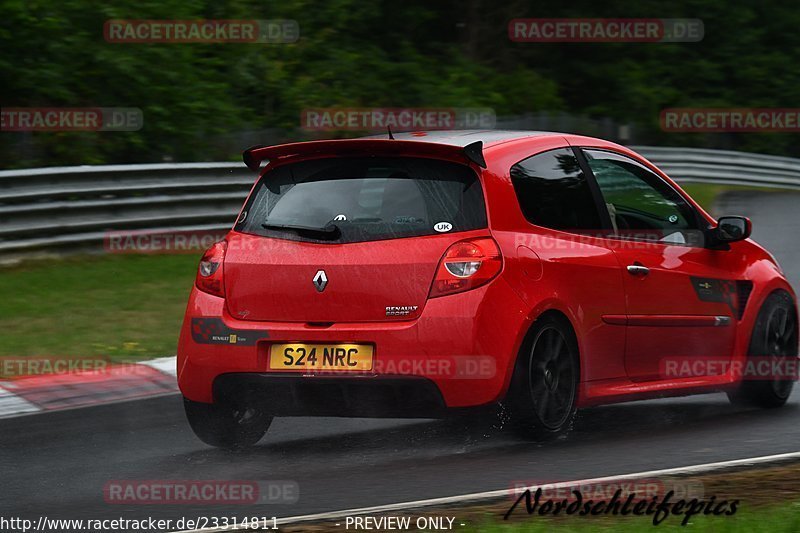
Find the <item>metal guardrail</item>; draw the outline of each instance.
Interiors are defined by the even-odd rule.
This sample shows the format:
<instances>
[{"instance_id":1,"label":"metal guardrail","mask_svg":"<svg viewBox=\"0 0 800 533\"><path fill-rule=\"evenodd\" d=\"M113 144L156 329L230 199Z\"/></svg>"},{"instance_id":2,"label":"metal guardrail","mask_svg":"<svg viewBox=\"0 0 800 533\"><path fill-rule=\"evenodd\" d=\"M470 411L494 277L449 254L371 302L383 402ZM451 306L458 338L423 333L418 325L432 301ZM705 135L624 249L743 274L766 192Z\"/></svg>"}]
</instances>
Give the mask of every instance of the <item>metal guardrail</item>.
<instances>
[{"instance_id":1,"label":"metal guardrail","mask_svg":"<svg viewBox=\"0 0 800 533\"><path fill-rule=\"evenodd\" d=\"M732 151L685 148L634 146L633 149L652 162L673 179L679 182L691 182L739 185L758 187L770 187L800 189L800 159Z\"/></svg>"},{"instance_id":2,"label":"metal guardrail","mask_svg":"<svg viewBox=\"0 0 800 533\"><path fill-rule=\"evenodd\" d=\"M219 231L229 228L256 176L242 162L61 167L0 171L0 253L5 255L38 250L55 250L67 246L98 246L110 231L141 230L154 231ZM647 147L632 147L679 182L695 182L800 189L800 159L727 151L681 148Z\"/></svg>"},{"instance_id":3,"label":"metal guardrail","mask_svg":"<svg viewBox=\"0 0 800 533\"><path fill-rule=\"evenodd\" d=\"M243 163L197 163L60 167L7 171L0 171L0 254L45 249L55 249L66 246L102 244L109 231L132 230L174 231L179 230L218 230L230 227L256 176L242 164Z\"/></svg>"}]
</instances>

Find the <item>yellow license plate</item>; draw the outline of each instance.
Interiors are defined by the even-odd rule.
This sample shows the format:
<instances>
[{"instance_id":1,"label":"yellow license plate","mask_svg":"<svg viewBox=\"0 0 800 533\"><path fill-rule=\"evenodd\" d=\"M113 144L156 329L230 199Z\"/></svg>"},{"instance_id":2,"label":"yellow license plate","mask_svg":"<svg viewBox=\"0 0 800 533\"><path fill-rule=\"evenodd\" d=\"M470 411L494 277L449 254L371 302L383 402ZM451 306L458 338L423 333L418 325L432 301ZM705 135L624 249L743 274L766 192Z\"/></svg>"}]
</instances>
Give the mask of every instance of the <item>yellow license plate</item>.
<instances>
[{"instance_id":1,"label":"yellow license plate","mask_svg":"<svg viewBox=\"0 0 800 533\"><path fill-rule=\"evenodd\" d=\"M373 346L358 344L314 344L293 343L289 344L275 344L270 347L269 370L290 371L307 371L311 370L338 371L370 371L373 367Z\"/></svg>"}]
</instances>

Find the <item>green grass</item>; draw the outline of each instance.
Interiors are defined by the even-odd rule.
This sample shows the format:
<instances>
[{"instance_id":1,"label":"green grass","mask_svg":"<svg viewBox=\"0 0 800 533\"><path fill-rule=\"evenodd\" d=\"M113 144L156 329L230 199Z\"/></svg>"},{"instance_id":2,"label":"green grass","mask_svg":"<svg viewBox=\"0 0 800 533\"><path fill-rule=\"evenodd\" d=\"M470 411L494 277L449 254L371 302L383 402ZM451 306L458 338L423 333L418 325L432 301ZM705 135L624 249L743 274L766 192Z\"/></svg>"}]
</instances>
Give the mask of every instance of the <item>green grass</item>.
<instances>
[{"instance_id":1,"label":"green grass","mask_svg":"<svg viewBox=\"0 0 800 533\"><path fill-rule=\"evenodd\" d=\"M486 522L473 530L489 533L541 533L555 531L562 533L595 533L618 532L626 533L641 532L664 532L741 533L795 533L800 531L800 502L789 502L755 509L748 509L740 504L736 514L732 516L712 516L694 515L686 526L681 525L683 516L671 515L657 526L653 526L652 517L642 516L616 517L612 516L590 517L541 517L535 514L528 516L525 512L524 507L518 510L508 523Z\"/></svg>"},{"instance_id":2,"label":"green grass","mask_svg":"<svg viewBox=\"0 0 800 533\"><path fill-rule=\"evenodd\" d=\"M707 211L710 212L717 197L724 192L731 189L731 187L723 185L717 185L697 183L687 183L685 184L681 184L681 188L686 192Z\"/></svg>"},{"instance_id":3,"label":"green grass","mask_svg":"<svg viewBox=\"0 0 800 533\"><path fill-rule=\"evenodd\" d=\"M783 189L767 188L757 188L744 186L730 185L720 185L700 183L685 183L680 185L683 190L688 194L706 210L710 213L715 202L718 196L726 192L733 191L768 192L779 192Z\"/></svg>"},{"instance_id":4,"label":"green grass","mask_svg":"<svg viewBox=\"0 0 800 533\"><path fill-rule=\"evenodd\" d=\"M175 353L181 322L199 258L193 254L181 255L115 255L74 257L62 260L30 262L14 267L0 269L0 339L0 356L109 357L113 359L130 359L171 355Z\"/></svg>"}]
</instances>

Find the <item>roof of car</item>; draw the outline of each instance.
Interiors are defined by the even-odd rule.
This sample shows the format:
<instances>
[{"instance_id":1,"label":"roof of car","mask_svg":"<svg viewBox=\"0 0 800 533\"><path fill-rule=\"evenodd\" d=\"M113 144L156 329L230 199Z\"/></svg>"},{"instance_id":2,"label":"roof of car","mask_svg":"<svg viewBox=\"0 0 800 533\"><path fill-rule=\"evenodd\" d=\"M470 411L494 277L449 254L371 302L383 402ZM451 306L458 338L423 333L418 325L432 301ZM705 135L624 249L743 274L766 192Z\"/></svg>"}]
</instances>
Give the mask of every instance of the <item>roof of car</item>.
<instances>
[{"instance_id":1,"label":"roof of car","mask_svg":"<svg viewBox=\"0 0 800 533\"><path fill-rule=\"evenodd\" d=\"M514 130L436 130L392 133L390 141L389 132L360 138L318 140L268 146L259 145L249 148L243 152L243 160L250 170L257 170L262 161L289 157L306 156L312 154L354 152L362 151L368 148L388 152L408 150L409 145L419 144L417 152L423 152L441 157L445 153L458 153L459 158L465 158L485 168L486 164L483 154L484 149L517 140L553 137L574 138L574 135L557 132Z\"/></svg>"},{"instance_id":2,"label":"roof of car","mask_svg":"<svg viewBox=\"0 0 800 533\"><path fill-rule=\"evenodd\" d=\"M558 132L511 130L437 130L433 131L422 131L395 133L391 134L397 140L429 142L463 147L477 141L482 141L485 147L509 141L523 138L560 135L566 135ZM388 138L388 132L380 135L373 135L362 138L369 139Z\"/></svg>"}]
</instances>

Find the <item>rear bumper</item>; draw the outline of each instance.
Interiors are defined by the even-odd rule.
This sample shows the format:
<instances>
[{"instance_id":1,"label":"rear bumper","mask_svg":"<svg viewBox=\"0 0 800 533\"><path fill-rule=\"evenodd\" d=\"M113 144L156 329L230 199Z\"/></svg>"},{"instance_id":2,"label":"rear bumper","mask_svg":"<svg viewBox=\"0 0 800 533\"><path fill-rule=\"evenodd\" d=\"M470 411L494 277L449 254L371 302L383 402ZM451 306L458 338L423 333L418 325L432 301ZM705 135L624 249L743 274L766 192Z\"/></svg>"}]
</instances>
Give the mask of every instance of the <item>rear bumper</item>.
<instances>
[{"instance_id":1,"label":"rear bumper","mask_svg":"<svg viewBox=\"0 0 800 533\"><path fill-rule=\"evenodd\" d=\"M241 321L226 314L224 299L192 290L178 346L178 382L182 393L190 400L209 403L217 401L244 384L255 386L273 411L298 415L358 413L366 409L370 416L398 416L401 412L416 413L409 416L437 416L441 410L490 404L501 399L507 388L527 314L521 301L501 276L485 287L428 301L420 317L412 321L390 321L378 323L338 323L326 328L300 323ZM323 343L365 343L374 345L374 369L368 373L354 375L346 372L317 375L270 371L267 363L271 344L292 342ZM320 411L321 400L329 400L331 407L326 406ZM213 325L198 335L199 326Z\"/></svg>"},{"instance_id":2,"label":"rear bumper","mask_svg":"<svg viewBox=\"0 0 800 533\"><path fill-rule=\"evenodd\" d=\"M311 379L297 376L248 373L234 373L219 375L213 382L213 394L215 401L233 402L242 397L257 401L273 416L331 416L364 417L430 418L444 416L448 410L438 387L431 381L425 378L408 376L399 378L383 377L366 378L326 377Z\"/></svg>"}]
</instances>

